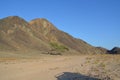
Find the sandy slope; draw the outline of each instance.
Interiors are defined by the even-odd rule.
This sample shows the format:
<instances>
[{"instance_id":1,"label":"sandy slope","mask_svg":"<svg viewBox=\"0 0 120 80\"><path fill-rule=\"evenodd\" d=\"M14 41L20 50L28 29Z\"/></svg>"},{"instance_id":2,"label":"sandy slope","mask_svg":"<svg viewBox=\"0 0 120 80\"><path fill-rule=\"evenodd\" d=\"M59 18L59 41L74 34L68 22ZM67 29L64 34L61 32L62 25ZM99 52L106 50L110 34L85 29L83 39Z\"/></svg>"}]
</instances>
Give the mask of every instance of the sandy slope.
<instances>
[{"instance_id":1,"label":"sandy slope","mask_svg":"<svg viewBox=\"0 0 120 80\"><path fill-rule=\"evenodd\" d=\"M29 59L11 60L11 61L9 60L5 61L1 60L0 65L0 80L88 80L88 77L91 80L99 80L100 77L103 80L107 79L105 80L112 80L112 77L115 80L119 80L120 78L120 76L118 75L120 72L120 60L118 59L119 55L117 58L118 60L113 62L111 62L115 64L111 64L109 60L110 60L108 55L107 57L100 56L94 55L96 56L86 56L84 55L80 56L44 56L39 59ZM116 72L116 74L112 72L113 70L111 69L116 68L118 72ZM116 59L116 57L111 57L111 59ZM103 72L102 73L103 67L105 72L107 73ZM109 74L106 72L111 72L111 74ZM96 68L100 68L98 69L96 71ZM103 58L105 59L101 59L101 57ZM103 60L106 59L105 61ZM106 64L101 64L104 63ZM106 68L107 66L107 70ZM104 73L104 77L103 75ZM102 62L103 61L105 62ZM108 63L110 64L107 64ZM103 66L100 66L101 65ZM118 67L115 67L116 66Z\"/></svg>"}]
</instances>

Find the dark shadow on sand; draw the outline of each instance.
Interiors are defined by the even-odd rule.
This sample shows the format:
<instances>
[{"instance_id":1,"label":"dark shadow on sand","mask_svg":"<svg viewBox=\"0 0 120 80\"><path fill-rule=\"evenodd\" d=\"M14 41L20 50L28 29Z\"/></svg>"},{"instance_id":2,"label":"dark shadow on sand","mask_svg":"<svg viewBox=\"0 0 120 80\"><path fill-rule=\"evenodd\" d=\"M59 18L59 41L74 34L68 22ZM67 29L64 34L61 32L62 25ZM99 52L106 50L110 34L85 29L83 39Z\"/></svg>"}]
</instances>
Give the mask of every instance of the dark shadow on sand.
<instances>
[{"instance_id":1,"label":"dark shadow on sand","mask_svg":"<svg viewBox=\"0 0 120 80\"><path fill-rule=\"evenodd\" d=\"M63 74L56 76L57 80L102 80L97 78L96 78L84 75L77 73L65 72Z\"/></svg>"}]
</instances>

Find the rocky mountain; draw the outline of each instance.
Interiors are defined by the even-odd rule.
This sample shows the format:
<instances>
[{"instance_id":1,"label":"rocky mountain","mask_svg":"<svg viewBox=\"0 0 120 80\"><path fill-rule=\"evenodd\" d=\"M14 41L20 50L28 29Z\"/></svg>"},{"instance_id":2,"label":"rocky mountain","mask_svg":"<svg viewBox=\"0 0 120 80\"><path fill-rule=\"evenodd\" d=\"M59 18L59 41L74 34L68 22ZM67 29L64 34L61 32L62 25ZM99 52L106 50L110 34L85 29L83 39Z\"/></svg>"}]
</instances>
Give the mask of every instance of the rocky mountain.
<instances>
[{"instance_id":1,"label":"rocky mountain","mask_svg":"<svg viewBox=\"0 0 120 80\"><path fill-rule=\"evenodd\" d=\"M120 54L120 48L119 47L115 47L107 52L111 53L109 54Z\"/></svg>"},{"instance_id":2,"label":"rocky mountain","mask_svg":"<svg viewBox=\"0 0 120 80\"><path fill-rule=\"evenodd\" d=\"M37 34L36 36L33 30L32 31L32 26L27 22L21 18L16 16L10 16L12 17L8 17L0 20L0 49L3 50L26 50L30 49L37 50L44 50L49 49L48 44L43 41L43 39L46 40L43 38L45 37L39 34L39 38Z\"/></svg>"},{"instance_id":3,"label":"rocky mountain","mask_svg":"<svg viewBox=\"0 0 120 80\"><path fill-rule=\"evenodd\" d=\"M3 51L26 51L24 50L31 51L39 51L48 52L48 53L53 51L57 52L66 53L73 53L90 54L100 53L104 53L107 51L104 49L97 48L93 46L92 46L84 41L80 39L77 39L73 37L70 35L69 34L57 29L54 25L47 20L42 18L35 19L29 22L28 22L21 18L17 16L11 16L9 17L5 17L7 18L0 19L0 50Z\"/></svg>"}]
</instances>

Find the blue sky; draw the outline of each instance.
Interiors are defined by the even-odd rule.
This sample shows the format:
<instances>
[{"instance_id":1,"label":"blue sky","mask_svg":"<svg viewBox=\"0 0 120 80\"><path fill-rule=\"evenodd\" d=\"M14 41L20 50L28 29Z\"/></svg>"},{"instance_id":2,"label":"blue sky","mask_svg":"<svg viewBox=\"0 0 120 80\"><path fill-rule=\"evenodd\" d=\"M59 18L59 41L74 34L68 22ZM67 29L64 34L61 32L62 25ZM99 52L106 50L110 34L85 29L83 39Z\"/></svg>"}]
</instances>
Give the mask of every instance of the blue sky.
<instances>
[{"instance_id":1,"label":"blue sky","mask_svg":"<svg viewBox=\"0 0 120 80\"><path fill-rule=\"evenodd\" d=\"M21 17L28 21L29 21L36 18L45 18L47 19L54 24L57 28L66 32L77 38L79 38L85 41L94 46L101 46L106 48L109 49L114 48L112 47L116 46L120 47L120 0L0 0L0 18L3 18L8 16L12 16L16 15Z\"/></svg>"}]
</instances>

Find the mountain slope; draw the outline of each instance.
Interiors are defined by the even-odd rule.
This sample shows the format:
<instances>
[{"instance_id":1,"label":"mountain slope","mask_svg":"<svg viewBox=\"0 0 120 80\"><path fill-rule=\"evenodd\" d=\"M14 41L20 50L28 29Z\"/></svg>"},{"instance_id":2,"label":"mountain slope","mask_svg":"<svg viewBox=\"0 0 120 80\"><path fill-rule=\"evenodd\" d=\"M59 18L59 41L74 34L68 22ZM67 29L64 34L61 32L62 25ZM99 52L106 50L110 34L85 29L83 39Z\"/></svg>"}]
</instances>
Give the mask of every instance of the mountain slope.
<instances>
[{"instance_id":1,"label":"mountain slope","mask_svg":"<svg viewBox=\"0 0 120 80\"><path fill-rule=\"evenodd\" d=\"M119 47L115 47L107 52L111 53L109 54L120 54L120 48Z\"/></svg>"},{"instance_id":2,"label":"mountain slope","mask_svg":"<svg viewBox=\"0 0 120 80\"><path fill-rule=\"evenodd\" d=\"M42 40L35 36L31 28L32 26L27 23L26 21L19 17L15 16L10 16L12 17L3 18L5 19L0 20L0 43L1 49L6 50L8 49L13 50L22 50L33 49L44 50L45 48L45 51L48 47L48 45L42 41ZM41 35L38 35L43 37L41 38L45 38Z\"/></svg>"},{"instance_id":3,"label":"mountain slope","mask_svg":"<svg viewBox=\"0 0 120 80\"><path fill-rule=\"evenodd\" d=\"M54 25L47 20L42 18L43 19L35 19L29 22L29 23L23 19L17 16L11 16L0 20L0 50L15 50L19 51L19 50L23 51L28 50L35 50L47 52L51 51L71 53L70 52L85 54L103 53L107 50L104 50L104 51L98 48L96 48L90 45L84 41L80 39L77 39L66 33L62 31L57 29Z\"/></svg>"},{"instance_id":4,"label":"mountain slope","mask_svg":"<svg viewBox=\"0 0 120 80\"><path fill-rule=\"evenodd\" d=\"M32 26L40 28L39 29L39 33L40 31L42 35L43 34L47 39L50 43L55 43L64 45L70 49L72 49L81 53L86 54L91 53L89 54L96 53L102 53L102 51L101 50L94 47L90 45L82 40L74 38L68 34L64 32L59 30L51 23L47 20L45 19L34 19L36 20L32 20L30 23Z\"/></svg>"}]
</instances>

